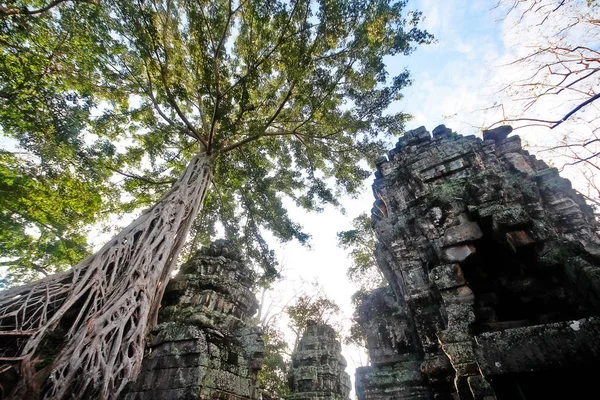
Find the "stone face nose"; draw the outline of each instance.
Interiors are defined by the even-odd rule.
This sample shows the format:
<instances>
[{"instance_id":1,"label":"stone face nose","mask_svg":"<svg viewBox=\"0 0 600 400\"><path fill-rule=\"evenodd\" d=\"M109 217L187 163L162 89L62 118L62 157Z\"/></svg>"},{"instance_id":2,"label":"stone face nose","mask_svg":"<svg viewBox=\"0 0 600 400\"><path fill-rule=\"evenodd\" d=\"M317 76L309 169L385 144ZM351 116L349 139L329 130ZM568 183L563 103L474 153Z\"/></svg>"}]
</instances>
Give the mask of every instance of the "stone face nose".
<instances>
[{"instance_id":1,"label":"stone face nose","mask_svg":"<svg viewBox=\"0 0 600 400\"><path fill-rule=\"evenodd\" d=\"M292 355L292 368L289 379L292 394L286 397L286 400L312 400L316 399L333 400L348 400L351 386L349 375L345 372L346 360L341 354L341 345L337 338L336 332L331 326L324 324L309 324L306 329L300 341L296 350Z\"/></svg>"}]
</instances>

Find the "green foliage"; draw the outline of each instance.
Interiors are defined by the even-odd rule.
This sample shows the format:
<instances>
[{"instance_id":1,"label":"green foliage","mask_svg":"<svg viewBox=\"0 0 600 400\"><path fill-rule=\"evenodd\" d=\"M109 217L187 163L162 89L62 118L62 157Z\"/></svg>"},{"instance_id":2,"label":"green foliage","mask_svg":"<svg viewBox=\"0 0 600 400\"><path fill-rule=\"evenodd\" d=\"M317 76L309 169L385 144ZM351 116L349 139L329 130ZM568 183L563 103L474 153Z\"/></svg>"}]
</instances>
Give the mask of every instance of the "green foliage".
<instances>
[{"instance_id":1,"label":"green foliage","mask_svg":"<svg viewBox=\"0 0 600 400\"><path fill-rule=\"evenodd\" d=\"M283 336L282 332L272 326L263 329L263 341L265 345L265 354L261 369L258 373L258 384L260 388L277 397L282 398L289 394L289 388L287 384L287 376L290 365L290 358L285 356L288 352L288 345Z\"/></svg>"},{"instance_id":2,"label":"green foliage","mask_svg":"<svg viewBox=\"0 0 600 400\"><path fill-rule=\"evenodd\" d=\"M267 275L276 276L276 260L264 237L266 232L281 241L297 240L306 244L310 239L297 222L291 220L282 200L287 197L308 210L320 211L325 203L336 204L340 194L355 194L370 171L360 167L360 161L373 159L385 150L385 139L401 133L408 115L386 111L391 103L401 98L401 90L411 82L407 71L389 77L383 58L411 52L415 45L431 42L432 36L416 27L422 15L405 11L406 1L370 0L275 1L251 0L240 2L185 0L100 0L94 3L61 1L47 12L34 12L39 1L15 1L0 10L5 17L0 26L0 124L3 134L17 139L24 148L38 156L42 164L51 158L60 172L73 167L75 179L114 186L110 176L122 176L118 189L127 192L127 205L112 199L115 211L129 211L151 204L165 191L195 153L201 150L213 155L214 185L192 230L199 244L208 241L220 223L227 237L243 245L248 257L263 267ZM106 201L108 192L96 192Z\"/></svg>"},{"instance_id":3,"label":"green foliage","mask_svg":"<svg viewBox=\"0 0 600 400\"><path fill-rule=\"evenodd\" d=\"M83 228L96 220L102 208L101 188L96 187L94 182L80 180L76 175L67 170L54 174L52 170L44 171L36 162L27 162L12 154L0 152L0 233L0 253L3 258L0 264L8 268L9 275L0 281L0 287L25 281L47 274L65 269L77 263L89 253Z\"/></svg>"},{"instance_id":4,"label":"green foliage","mask_svg":"<svg viewBox=\"0 0 600 400\"><path fill-rule=\"evenodd\" d=\"M464 199L465 193L466 181L463 179L453 179L434 186L427 194L427 199L430 206L437 206L445 208L449 207L453 203Z\"/></svg>"},{"instance_id":5,"label":"green foliage","mask_svg":"<svg viewBox=\"0 0 600 400\"><path fill-rule=\"evenodd\" d=\"M88 254L89 250L83 228L99 220L110 204L117 208L118 191L109 179L114 173L105 166L114 149L103 144L88 134L95 123L91 117L96 98L101 92L108 93L108 88L101 88L99 55L104 53L104 44L110 37L106 28L101 36L101 7L86 3L79 4L65 3L51 12L29 13L40 2L15 1L0 9L0 15L4 15L0 22L0 141L11 143L5 137L17 142L21 147L15 152L2 151L0 157L0 263L9 269L0 286L13 285L37 278L42 274L59 271L75 264Z\"/></svg>"},{"instance_id":6,"label":"green foliage","mask_svg":"<svg viewBox=\"0 0 600 400\"><path fill-rule=\"evenodd\" d=\"M303 332L310 323L321 324L330 323L332 319L340 312L339 306L333 301L322 294L318 293L314 295L303 295L298 298L293 305L286 307L285 310L289 318L288 326L296 335L294 346L295 350Z\"/></svg>"},{"instance_id":7,"label":"green foliage","mask_svg":"<svg viewBox=\"0 0 600 400\"><path fill-rule=\"evenodd\" d=\"M145 132L158 130L165 133L150 148L146 133L136 138L136 144L153 154L157 171L171 170L173 175L180 171L193 151L205 150L214 156L214 185L205 204L202 220L194 225L194 231L204 242L214 232L216 223L221 222L228 238L244 245L248 256L260 264L268 274L275 275L275 259L264 238L265 231L282 241L296 240L306 244L309 238L298 224L290 219L282 201L283 197L290 197L299 206L316 211L322 210L322 203L336 204L340 193L355 194L369 172L359 167L359 160L375 158L384 148L382 137L400 134L407 116L401 113L385 113L387 105L401 97L400 90L410 82L406 71L395 77L389 77L382 59L387 56L411 53L414 44L430 42L431 36L416 27L421 14L403 12L405 2L371 1L252 1L240 2L168 1L109 2L120 24L117 33L126 51L111 60L121 77L141 99L137 124ZM164 154L167 137L174 148L193 148L168 163Z\"/></svg>"},{"instance_id":8,"label":"green foliage","mask_svg":"<svg viewBox=\"0 0 600 400\"><path fill-rule=\"evenodd\" d=\"M344 339L344 343L347 345L355 345L359 347L366 348L367 342L367 335L365 327L360 322L361 319L360 312L363 303L373 292L362 288L352 295L352 303L354 307L354 311L351 324L348 335Z\"/></svg>"},{"instance_id":9,"label":"green foliage","mask_svg":"<svg viewBox=\"0 0 600 400\"><path fill-rule=\"evenodd\" d=\"M385 280L378 268L374 253L376 241L371 219L366 213L362 213L352 221L353 230L337 232L338 246L346 250L350 250L349 256L352 261L352 266L347 270L347 277L363 291L380 287L385 284Z\"/></svg>"},{"instance_id":10,"label":"green foliage","mask_svg":"<svg viewBox=\"0 0 600 400\"><path fill-rule=\"evenodd\" d=\"M345 343L349 345L355 345L363 348L367 348L367 336L368 332L376 332L381 321L377 321L377 317L387 316L386 319L395 314L389 314L390 309L385 309L390 306L397 307L391 287L387 286L371 290L358 290L352 297L352 302L354 306L354 311L351 322L349 333L345 338ZM403 317L399 314L398 317Z\"/></svg>"}]
</instances>

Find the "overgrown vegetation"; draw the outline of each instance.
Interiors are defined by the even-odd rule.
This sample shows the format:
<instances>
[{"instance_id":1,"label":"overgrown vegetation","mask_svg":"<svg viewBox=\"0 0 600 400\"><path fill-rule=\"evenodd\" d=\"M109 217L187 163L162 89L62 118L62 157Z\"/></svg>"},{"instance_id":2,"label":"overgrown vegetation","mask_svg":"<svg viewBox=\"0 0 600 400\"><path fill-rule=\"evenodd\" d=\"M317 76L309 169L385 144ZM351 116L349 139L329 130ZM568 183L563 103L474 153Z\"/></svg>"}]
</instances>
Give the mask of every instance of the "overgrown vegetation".
<instances>
[{"instance_id":1,"label":"overgrown vegetation","mask_svg":"<svg viewBox=\"0 0 600 400\"><path fill-rule=\"evenodd\" d=\"M64 274L48 277L40 284L0 297L0 319L22 312L10 329L34 331L23 349L23 369L29 368L47 334L67 315L73 320L47 381L36 386L35 378L18 388L21 398L42 390L45 397L62 398L75 392L80 397L115 398L135 375L143 354L143 336L154 321L166 281L176 262L190 230L202 243L221 225L227 237L243 244L246 256L262 268L266 277L276 276L276 261L263 233L267 232L280 241L296 240L306 244L310 237L289 216L281 199L288 197L301 207L318 212L327 203L336 205L339 194L355 194L369 172L358 161L374 159L383 149L384 138L400 134L407 115L386 110L410 81L407 71L389 77L384 57L411 53L415 45L431 42L431 35L418 28L420 12L406 12L406 1L371 0L351 1L188 1L166 0L123 1L103 0L95 2L65 1L41 5L37 1L15 0L0 8L0 123L2 134L20 143L10 156L19 158L22 149L32 157L31 179L52 187L47 177L73 177L72 187L90 188L84 200L97 199L85 208L75 207L82 227L106 214L153 206L98 252ZM2 210L8 223L21 223L13 209ZM70 212L69 196L62 196L57 208ZM38 256L29 254L30 266L41 263ZM30 310L47 310L31 318ZM105 349L111 349L119 355L113 358ZM39 236L34 229L24 234Z\"/></svg>"}]
</instances>

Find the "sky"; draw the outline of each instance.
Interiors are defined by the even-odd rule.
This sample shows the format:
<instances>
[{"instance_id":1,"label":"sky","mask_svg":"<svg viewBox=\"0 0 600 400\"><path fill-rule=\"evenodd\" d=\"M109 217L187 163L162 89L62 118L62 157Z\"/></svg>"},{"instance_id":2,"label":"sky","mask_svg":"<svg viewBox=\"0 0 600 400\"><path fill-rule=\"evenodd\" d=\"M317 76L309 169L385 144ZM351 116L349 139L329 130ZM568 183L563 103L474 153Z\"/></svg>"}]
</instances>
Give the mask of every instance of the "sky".
<instances>
[{"instance_id":1,"label":"sky","mask_svg":"<svg viewBox=\"0 0 600 400\"><path fill-rule=\"evenodd\" d=\"M397 109L412 115L413 119L406 124L407 130L425 126L430 132L440 123L461 134L481 134L481 128L490 126L501 117L499 108L487 109L494 104L505 104L507 112L511 106L499 88L523 76L526 71L507 64L529 50L541 36L538 30L532 28L524 32L516 24L515 16L506 17L501 10L494 8L497 0L410 0L408 8L423 11L424 20L422 26L436 37L436 43L418 48L412 55L388 58L387 63L391 76L407 68L411 73L414 84L403 91L404 99L393 106ZM311 281L315 280L324 288L327 295L341 306L342 312L337 321L347 329L353 311L350 300L357 288L346 279L346 271L350 265L346 252L336 246L336 232L351 229L350 221L364 211L370 213L373 201L371 190L373 176L366 180L362 194L356 199L343 199L346 215L328 206L321 214L309 214L294 208L289 215L302 223L306 231L312 235L312 248L308 250L295 243L277 248L279 257L285 268L285 279L276 290L276 297L285 303L292 295L300 280ZM564 132L552 132L553 136L544 128L525 128L518 132L526 145L536 145L545 141L556 141ZM367 363L367 356L356 348L344 346L343 353L348 362L347 371L354 381L354 369ZM564 115L563 105L549 102L542 111L550 110L551 115ZM577 179L577 171L567 170L562 174Z\"/></svg>"}]
</instances>

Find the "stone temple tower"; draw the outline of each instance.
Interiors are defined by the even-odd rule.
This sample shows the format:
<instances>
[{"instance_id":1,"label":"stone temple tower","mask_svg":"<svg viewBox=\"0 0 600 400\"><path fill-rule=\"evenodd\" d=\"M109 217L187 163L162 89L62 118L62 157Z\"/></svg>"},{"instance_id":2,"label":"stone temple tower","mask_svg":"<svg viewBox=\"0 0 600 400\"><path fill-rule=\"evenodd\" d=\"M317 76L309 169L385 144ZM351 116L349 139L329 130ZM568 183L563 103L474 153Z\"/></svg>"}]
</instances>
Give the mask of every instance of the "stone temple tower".
<instances>
[{"instance_id":1,"label":"stone temple tower","mask_svg":"<svg viewBox=\"0 0 600 400\"><path fill-rule=\"evenodd\" d=\"M482 138L457 135L442 125L433 130L433 136L423 127L406 133L388 155L376 162L378 169L373 187L376 200L372 215L378 243L375 253L379 266L389 284L389 289L380 289L363 299L358 309L358 322L366 334L372 365L357 370L357 394L361 400L439 399L484 400L596 398L600 360L600 241L597 235L594 215L583 199L558 172L522 149L520 138L507 126L484 132Z\"/></svg>"},{"instance_id":2,"label":"stone temple tower","mask_svg":"<svg viewBox=\"0 0 600 400\"><path fill-rule=\"evenodd\" d=\"M351 386L349 375L345 372L346 360L341 354L341 345L337 339L335 330L327 324L310 324L306 329L298 345L297 349L292 356L292 370L290 374L289 381L292 394L286 397L286 400L348 400Z\"/></svg>"},{"instance_id":3,"label":"stone temple tower","mask_svg":"<svg viewBox=\"0 0 600 400\"><path fill-rule=\"evenodd\" d=\"M183 264L179 273L167 286L159 315L159 324L151 334L148 353L143 362L142 371L125 396L124 400L196 400L200 399L237 400L258 400L260 396L257 386L257 376L264 354L264 349L260 330L251 323L250 319L257 309L258 303L251 289L255 279L253 271L243 263L239 252L227 241L219 240L197 252L187 263Z\"/></svg>"}]
</instances>

